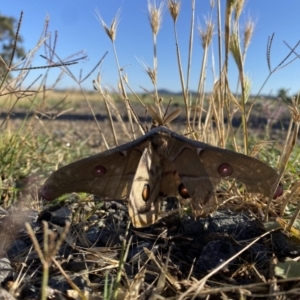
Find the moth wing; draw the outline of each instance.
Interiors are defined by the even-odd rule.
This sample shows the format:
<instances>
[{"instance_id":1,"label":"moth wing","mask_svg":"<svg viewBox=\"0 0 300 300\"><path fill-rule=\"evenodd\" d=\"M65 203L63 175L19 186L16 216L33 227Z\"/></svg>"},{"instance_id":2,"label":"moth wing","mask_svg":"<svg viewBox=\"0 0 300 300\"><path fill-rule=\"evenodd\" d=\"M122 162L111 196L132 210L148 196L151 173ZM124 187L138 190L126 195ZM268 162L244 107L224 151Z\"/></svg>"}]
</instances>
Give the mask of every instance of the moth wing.
<instances>
[{"instance_id":1,"label":"moth wing","mask_svg":"<svg viewBox=\"0 0 300 300\"><path fill-rule=\"evenodd\" d=\"M245 184L249 192L260 193L268 197L271 191L276 183L278 174L273 168L257 159L232 151L211 146L207 144L191 140L173 133L174 140L171 154L173 162L181 180L188 191L192 199L192 206L196 211L202 205L206 211L211 211L215 206L214 196L216 187L222 178L233 178Z\"/></svg>"},{"instance_id":2,"label":"moth wing","mask_svg":"<svg viewBox=\"0 0 300 300\"><path fill-rule=\"evenodd\" d=\"M200 152L199 156L209 176L232 178L245 184L248 192L259 193L265 196L269 197L272 190L277 181L278 174L274 169L265 163L255 158L231 151L226 149L210 148ZM226 173L222 174L222 168L227 168Z\"/></svg>"},{"instance_id":3,"label":"moth wing","mask_svg":"<svg viewBox=\"0 0 300 300\"><path fill-rule=\"evenodd\" d=\"M85 192L113 199L123 199L127 198L131 189L133 179L143 151L148 144L147 139L143 137L135 141L131 142L119 147L104 152L72 163L59 169L50 175L44 184L41 190L41 196L47 200L52 200L65 193L78 192Z\"/></svg>"}]
</instances>

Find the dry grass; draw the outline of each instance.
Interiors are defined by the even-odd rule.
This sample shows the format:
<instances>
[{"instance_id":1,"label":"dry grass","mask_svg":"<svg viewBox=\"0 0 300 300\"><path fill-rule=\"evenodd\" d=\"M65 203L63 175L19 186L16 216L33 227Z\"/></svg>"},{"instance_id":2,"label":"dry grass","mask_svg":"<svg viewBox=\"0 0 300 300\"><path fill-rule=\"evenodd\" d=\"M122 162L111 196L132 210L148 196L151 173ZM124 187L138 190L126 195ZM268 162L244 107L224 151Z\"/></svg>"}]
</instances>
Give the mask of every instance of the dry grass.
<instances>
[{"instance_id":1,"label":"dry grass","mask_svg":"<svg viewBox=\"0 0 300 300\"><path fill-rule=\"evenodd\" d=\"M44 27L42 36L35 47L22 61L14 63L14 52L10 62L6 64L6 73L0 75L1 110L7 112L7 117L0 122L1 135L0 150L1 165L0 190L1 204L3 208L16 207L15 216L21 215L25 206L42 210L44 204L38 199L37 190L46 175L65 164L92 153L89 144L97 135L103 150L113 144L120 145L125 139L134 139L143 133L143 127L132 107L135 106L139 116L143 115L147 102L156 105L161 118L165 109L157 88L157 80L156 75L160 65L157 56L157 37L163 18L162 13L163 5L149 0L148 5L150 25L152 29L153 45L153 67L141 62L153 85L154 94L148 97L135 94L125 73L120 67L115 43L119 22L119 11L109 27L97 11L97 16L112 45L119 74L119 91L111 94L101 84L101 75L94 79L95 92L86 92L82 87L82 81L91 78L93 69L84 79L76 78L71 71L71 66L75 61L62 61L56 53L57 38L49 40L47 20ZM199 28L203 50L202 66L199 70L199 80L196 98L191 96L189 89L189 77L192 60L192 49L194 30L194 17L196 1L191 0L192 6L188 60L186 75L182 67L182 59L177 34L176 24L180 11L180 1L167 1L167 8L174 23L174 38L176 45L178 70L181 81L182 95L174 101L185 109L186 124L179 129L190 137L222 147L228 147L244 153L260 153L259 158L268 162L279 171L278 181L282 182L285 190L284 195L276 201L249 196L245 191L232 184L224 185L220 203L224 207L236 211L250 211L260 220L282 216L289 222L288 229L292 229L298 217L299 181L297 177L299 152L296 147L300 120L299 99L293 99L285 108L290 114L289 128L285 133L286 138L282 148L277 149L268 140L272 132L272 125L279 117L265 99L260 99L259 94L250 101L250 85L244 66L254 27L253 22L249 21L241 33L239 24L244 0L227 1L225 13L220 10L220 1L210 1L211 8L204 26ZM101 274L105 276L106 269L114 269L116 276L111 285L107 275L104 288L99 292L104 299L138 298L147 272L147 263L154 265L158 275L150 285L155 287L149 297L153 299L166 299L161 295L167 289L169 296L181 299L191 299L216 295L224 298L233 292L242 296L263 294L267 297L282 296L281 286L285 281L274 277L271 281L235 286L217 286L210 282L223 266L220 266L202 278L186 277L179 283L172 275L169 268L170 257L161 257L153 251L144 248L140 255L146 256L147 260L131 280L127 276L124 267L131 242L127 228L124 234L123 242L118 260L106 258L105 268ZM72 235L77 234L72 229L66 230L56 239L53 230L59 232L59 228L50 229L44 224L44 245L42 249L28 225L28 233L33 241L34 248L43 266L43 278L41 299L45 299L51 265L59 267L54 257L64 239L69 243ZM64 136L60 137L60 126L51 131L51 124L55 124L57 117L76 107L83 99L86 104L85 109L93 118L95 132L79 137L74 134L74 128L70 128ZM78 91L57 91L55 85L47 86L47 74L53 67L60 68L62 73L68 74L78 85ZM23 82L29 72L36 52L42 45L45 50L45 65L39 67L44 68L45 74L26 88L21 88ZM269 113L268 124L263 134L262 141L253 141L250 137L249 119L263 108ZM205 80L208 61L207 55L214 37L218 43L217 54L220 62L214 87L207 87ZM1 223L0 234L7 237L1 246L2 254L6 252L11 242L20 231L20 224L13 225L11 219L7 218ZM230 54L234 58L233 62L239 71L238 94L228 84L228 66ZM277 67L271 69L271 53L273 36L268 43L267 58L270 73L262 87L273 74L289 63L289 59L298 44L291 50ZM93 106L101 102L105 106L110 132L104 131L96 117ZM75 224L80 224L83 231L79 238L84 239L87 228L83 225L92 211L76 209L73 218ZM15 295L23 282L19 279L25 271L21 268L18 272L18 278L10 292ZM20 122L13 121L13 114L25 108L28 112ZM235 116L242 116L242 125L236 129L231 124ZM4 228L8 223L14 229L7 233ZM211 18L215 9L218 17L217 21ZM93 245L88 245L84 251L93 251ZM242 252L257 241L253 241L243 248ZM207 89L214 90L211 95L204 94ZM79 290L80 299L88 299ZM33 250L23 255L24 260ZM70 199L63 197L64 202L69 203ZM80 201L84 200L86 195L81 195ZM22 225L26 218L20 218ZM95 67L103 61L102 57ZM224 21L225 27L220 26ZM214 35L215 30L220 34ZM59 269L64 276L63 270Z\"/></svg>"}]
</instances>

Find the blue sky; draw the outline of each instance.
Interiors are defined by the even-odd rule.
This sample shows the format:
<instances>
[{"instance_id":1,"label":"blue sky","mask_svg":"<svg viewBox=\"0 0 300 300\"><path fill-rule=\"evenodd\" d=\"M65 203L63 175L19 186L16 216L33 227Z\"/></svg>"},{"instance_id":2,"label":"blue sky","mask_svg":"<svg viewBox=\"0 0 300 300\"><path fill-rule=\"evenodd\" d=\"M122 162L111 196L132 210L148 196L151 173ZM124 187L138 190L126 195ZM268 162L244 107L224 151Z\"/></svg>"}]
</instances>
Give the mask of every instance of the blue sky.
<instances>
[{"instance_id":1,"label":"blue sky","mask_svg":"<svg viewBox=\"0 0 300 300\"><path fill-rule=\"evenodd\" d=\"M0 14L18 18L22 9L24 13L21 34L24 40L24 46L27 52L34 47L40 37L46 16L50 16L50 24L49 31L58 33L58 40L56 51L60 58L64 58L84 49L89 58L75 66L70 67L75 76L79 76L80 68L85 76L108 50L109 52L101 67L102 82L105 87L116 88L118 83L118 76L111 43L101 27L95 13L96 8L100 11L102 18L109 24L120 7L122 8L120 22L115 43L121 67L126 67L130 85L136 93L142 91L140 86L153 91L151 82L136 58L141 59L152 67L153 48L151 32L148 19L147 4L146 0L31 0L1 0ZM272 0L248 0L241 18L242 27L251 16L256 24L251 44L248 51L245 66L246 74L251 78L252 84L251 94L255 94L259 90L269 73L266 60L266 48L268 37L275 32L271 56L271 63L274 68L287 54L289 50L283 40L293 47L300 39L299 22L300 1ZM165 8L162 26L157 38L158 60L158 87L177 92L181 90L177 65L172 19ZM263 94L277 94L278 89L284 88L289 90L291 95L300 91L300 60L298 59L289 66L273 74L262 91ZM191 12L191 0L182 0L182 6L177 25L180 49L184 72L186 75L189 32ZM203 52L197 30L195 30L191 79L190 84L191 90L196 90ZM204 25L204 17L208 15L210 11L209 0L196 0L196 27L200 24ZM209 60L206 90L211 91L213 85L212 64L212 52L216 58L215 67L217 73L217 36L215 33ZM229 71L231 86L235 90L237 79L237 71L235 65L231 63ZM65 76L58 87L65 88L77 88L76 84L69 76ZM92 89L92 81L97 75L96 71L83 85L85 89ZM57 77L58 71L51 70L49 77L49 83ZM43 71L32 71L28 80L32 80ZM44 64L43 60L37 58L32 65ZM38 54L44 54L42 47ZM222 4L224 9L225 0L221 0Z\"/></svg>"}]
</instances>

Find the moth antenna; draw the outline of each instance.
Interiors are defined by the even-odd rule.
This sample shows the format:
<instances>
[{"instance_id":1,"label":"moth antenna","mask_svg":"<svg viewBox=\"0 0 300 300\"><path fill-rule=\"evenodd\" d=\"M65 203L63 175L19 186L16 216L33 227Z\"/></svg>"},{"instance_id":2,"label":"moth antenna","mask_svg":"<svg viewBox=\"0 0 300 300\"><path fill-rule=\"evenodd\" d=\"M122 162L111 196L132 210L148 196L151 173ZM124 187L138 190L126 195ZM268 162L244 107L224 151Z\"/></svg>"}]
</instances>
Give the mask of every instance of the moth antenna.
<instances>
[{"instance_id":1,"label":"moth antenna","mask_svg":"<svg viewBox=\"0 0 300 300\"><path fill-rule=\"evenodd\" d=\"M158 125L162 126L164 124L163 120L159 115L155 108L149 104L147 106L149 114L150 114L153 120L151 121L154 121L159 124ZM155 126L155 122L153 125Z\"/></svg>"},{"instance_id":2,"label":"moth antenna","mask_svg":"<svg viewBox=\"0 0 300 300\"><path fill-rule=\"evenodd\" d=\"M173 97L171 97L168 102L165 112L163 118L163 120L166 118L168 110L169 110L170 106L171 103L173 99L171 98ZM160 99L162 99L161 97Z\"/></svg>"},{"instance_id":3,"label":"moth antenna","mask_svg":"<svg viewBox=\"0 0 300 300\"><path fill-rule=\"evenodd\" d=\"M164 109L162 103L163 105L163 99L161 96L158 100L158 107L159 111L158 109L159 115L162 115L162 110ZM161 118L163 121L164 116Z\"/></svg>"},{"instance_id":4,"label":"moth antenna","mask_svg":"<svg viewBox=\"0 0 300 300\"><path fill-rule=\"evenodd\" d=\"M144 125L147 133L149 130L147 123L148 110L146 107L144 117L145 122L144 120Z\"/></svg>"},{"instance_id":5,"label":"moth antenna","mask_svg":"<svg viewBox=\"0 0 300 300\"><path fill-rule=\"evenodd\" d=\"M131 111L135 117L135 118L142 129L145 134L147 132L144 127L140 119L136 113L134 109L131 104L131 103L127 97L126 100L131 110Z\"/></svg>"},{"instance_id":6,"label":"moth antenna","mask_svg":"<svg viewBox=\"0 0 300 300\"><path fill-rule=\"evenodd\" d=\"M171 112L165 117L163 121L164 121L164 124L168 124L169 123L178 117L179 114L180 116L181 110L182 109L178 108L177 109Z\"/></svg>"}]
</instances>

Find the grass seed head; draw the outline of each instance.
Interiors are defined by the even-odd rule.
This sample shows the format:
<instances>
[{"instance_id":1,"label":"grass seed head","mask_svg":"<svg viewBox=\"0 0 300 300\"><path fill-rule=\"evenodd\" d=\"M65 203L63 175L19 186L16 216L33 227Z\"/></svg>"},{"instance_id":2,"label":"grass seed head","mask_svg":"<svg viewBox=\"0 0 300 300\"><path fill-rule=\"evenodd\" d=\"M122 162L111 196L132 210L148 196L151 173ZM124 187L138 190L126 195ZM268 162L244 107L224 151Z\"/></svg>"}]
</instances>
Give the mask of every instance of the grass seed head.
<instances>
[{"instance_id":1,"label":"grass seed head","mask_svg":"<svg viewBox=\"0 0 300 300\"><path fill-rule=\"evenodd\" d=\"M250 78L248 76L244 76L244 83L245 101L246 103L248 99L249 99L251 91L251 83L252 83Z\"/></svg>"},{"instance_id":2,"label":"grass seed head","mask_svg":"<svg viewBox=\"0 0 300 300\"><path fill-rule=\"evenodd\" d=\"M246 0L237 0L235 3L235 21L239 21L237 20L239 19L244 7L245 1Z\"/></svg>"},{"instance_id":3,"label":"grass seed head","mask_svg":"<svg viewBox=\"0 0 300 300\"><path fill-rule=\"evenodd\" d=\"M153 35L157 35L160 29L162 21L163 7L163 3L161 2L158 6L155 0L148 0L148 4L149 20Z\"/></svg>"},{"instance_id":4,"label":"grass seed head","mask_svg":"<svg viewBox=\"0 0 300 300\"><path fill-rule=\"evenodd\" d=\"M99 22L101 23L102 27L112 42L114 42L116 37L117 29L120 19L120 9L119 9L116 14L112 21L110 26L107 25L103 19L99 11L100 10L96 10L96 14Z\"/></svg>"},{"instance_id":5,"label":"grass seed head","mask_svg":"<svg viewBox=\"0 0 300 300\"><path fill-rule=\"evenodd\" d=\"M236 5L239 0L227 0L227 4L226 4L229 9L230 7L231 12L235 7Z\"/></svg>"},{"instance_id":6,"label":"grass seed head","mask_svg":"<svg viewBox=\"0 0 300 300\"><path fill-rule=\"evenodd\" d=\"M229 49L232 54L235 61L240 71L241 69L242 71L242 60L240 48L240 41L239 36L237 32L232 32L232 34L230 36L229 45Z\"/></svg>"},{"instance_id":7,"label":"grass seed head","mask_svg":"<svg viewBox=\"0 0 300 300\"><path fill-rule=\"evenodd\" d=\"M245 30L244 33L244 51L246 51L250 43L253 33L255 26L254 22L252 20L248 20L246 24Z\"/></svg>"},{"instance_id":8,"label":"grass seed head","mask_svg":"<svg viewBox=\"0 0 300 300\"><path fill-rule=\"evenodd\" d=\"M143 68L146 73L147 73L151 80L152 84L156 85L157 76L157 72L155 70L150 68L150 66L146 64L143 60L139 59L137 59Z\"/></svg>"},{"instance_id":9,"label":"grass seed head","mask_svg":"<svg viewBox=\"0 0 300 300\"><path fill-rule=\"evenodd\" d=\"M180 10L181 3L179 2L181 1L175 0L168 0L168 8L172 18L174 22L175 23L176 23Z\"/></svg>"},{"instance_id":10,"label":"grass seed head","mask_svg":"<svg viewBox=\"0 0 300 300\"><path fill-rule=\"evenodd\" d=\"M214 25L212 20L211 19L207 19L206 21L205 19L206 26L207 27L203 29L200 25L198 28L198 31L202 41L202 45L203 49L204 49L209 46L210 42L211 43L214 30Z\"/></svg>"},{"instance_id":11,"label":"grass seed head","mask_svg":"<svg viewBox=\"0 0 300 300\"><path fill-rule=\"evenodd\" d=\"M151 80L152 84L156 85L154 84L156 84L156 80L157 76L156 76L157 74L155 70L153 70L149 67L146 69L145 70L146 72L149 76Z\"/></svg>"},{"instance_id":12,"label":"grass seed head","mask_svg":"<svg viewBox=\"0 0 300 300\"><path fill-rule=\"evenodd\" d=\"M291 104L288 105L289 110L291 115L294 122L294 123L299 124L300 122L300 111L299 98L299 94L297 97L293 97L291 100Z\"/></svg>"}]
</instances>

